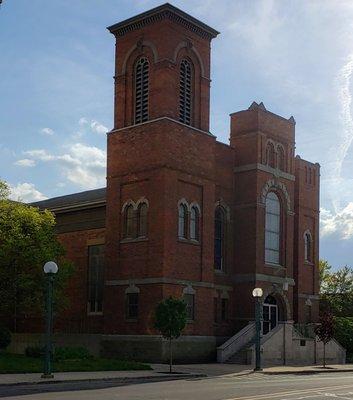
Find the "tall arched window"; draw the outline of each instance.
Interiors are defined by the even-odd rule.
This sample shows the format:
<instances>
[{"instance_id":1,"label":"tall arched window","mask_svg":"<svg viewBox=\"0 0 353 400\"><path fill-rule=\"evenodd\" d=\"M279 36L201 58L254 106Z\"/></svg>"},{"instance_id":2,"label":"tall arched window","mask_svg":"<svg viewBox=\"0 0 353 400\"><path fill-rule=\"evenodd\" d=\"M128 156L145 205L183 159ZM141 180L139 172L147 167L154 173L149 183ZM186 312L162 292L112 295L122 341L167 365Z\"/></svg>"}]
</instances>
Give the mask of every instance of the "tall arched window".
<instances>
[{"instance_id":1,"label":"tall arched window","mask_svg":"<svg viewBox=\"0 0 353 400\"><path fill-rule=\"evenodd\" d=\"M274 145L270 142L269 142L266 147L266 162L270 167L275 168L275 152Z\"/></svg>"},{"instance_id":2,"label":"tall arched window","mask_svg":"<svg viewBox=\"0 0 353 400\"><path fill-rule=\"evenodd\" d=\"M187 206L184 204L180 204L178 210L178 234L179 238L187 238Z\"/></svg>"},{"instance_id":3,"label":"tall arched window","mask_svg":"<svg viewBox=\"0 0 353 400\"><path fill-rule=\"evenodd\" d=\"M182 59L180 66L180 82L179 105L180 111L179 120L187 125L191 125L192 106L192 68L191 64L187 59Z\"/></svg>"},{"instance_id":4,"label":"tall arched window","mask_svg":"<svg viewBox=\"0 0 353 400\"><path fill-rule=\"evenodd\" d=\"M149 65L148 61L146 57L141 57L137 62L135 68L135 123L138 124L144 122L148 120L148 108L149 74Z\"/></svg>"},{"instance_id":5,"label":"tall arched window","mask_svg":"<svg viewBox=\"0 0 353 400\"><path fill-rule=\"evenodd\" d=\"M138 208L138 237L147 237L147 215L148 207L146 203L141 203Z\"/></svg>"},{"instance_id":6,"label":"tall arched window","mask_svg":"<svg viewBox=\"0 0 353 400\"><path fill-rule=\"evenodd\" d=\"M284 150L282 146L278 146L277 149L277 166L281 171L285 171L285 157Z\"/></svg>"},{"instance_id":7,"label":"tall arched window","mask_svg":"<svg viewBox=\"0 0 353 400\"><path fill-rule=\"evenodd\" d=\"M190 217L190 239L194 240L199 241L199 211L197 207L196 206L192 206L191 208Z\"/></svg>"},{"instance_id":8,"label":"tall arched window","mask_svg":"<svg viewBox=\"0 0 353 400\"><path fill-rule=\"evenodd\" d=\"M266 209L265 232L265 262L276 264L280 264L280 255L281 215L281 211L280 202L278 196L273 192L268 192L266 199Z\"/></svg>"},{"instance_id":9,"label":"tall arched window","mask_svg":"<svg viewBox=\"0 0 353 400\"><path fill-rule=\"evenodd\" d=\"M218 206L215 211L215 215L214 248L214 268L221 271L225 269L225 247L226 219L226 215L224 210L222 207Z\"/></svg>"},{"instance_id":10,"label":"tall arched window","mask_svg":"<svg viewBox=\"0 0 353 400\"><path fill-rule=\"evenodd\" d=\"M310 232L306 232L304 235L304 251L305 261L312 262L312 238Z\"/></svg>"},{"instance_id":11,"label":"tall arched window","mask_svg":"<svg viewBox=\"0 0 353 400\"><path fill-rule=\"evenodd\" d=\"M132 203L125 208L125 216L124 237L127 238L134 238L135 236L136 229L135 228L135 212Z\"/></svg>"}]
</instances>

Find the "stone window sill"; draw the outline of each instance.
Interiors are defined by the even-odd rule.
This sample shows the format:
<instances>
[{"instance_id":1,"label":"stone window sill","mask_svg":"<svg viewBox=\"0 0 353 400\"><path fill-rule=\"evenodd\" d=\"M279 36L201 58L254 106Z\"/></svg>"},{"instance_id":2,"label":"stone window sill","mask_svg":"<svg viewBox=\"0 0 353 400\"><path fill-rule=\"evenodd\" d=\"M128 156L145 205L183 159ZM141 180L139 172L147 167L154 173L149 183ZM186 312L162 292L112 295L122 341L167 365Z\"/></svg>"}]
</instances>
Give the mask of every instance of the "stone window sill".
<instances>
[{"instance_id":1,"label":"stone window sill","mask_svg":"<svg viewBox=\"0 0 353 400\"><path fill-rule=\"evenodd\" d=\"M214 268L214 273L218 275L227 275L226 271Z\"/></svg>"},{"instance_id":2,"label":"stone window sill","mask_svg":"<svg viewBox=\"0 0 353 400\"><path fill-rule=\"evenodd\" d=\"M280 264L271 263L267 262L266 264L265 262L265 266L271 268L286 269L286 267L285 267Z\"/></svg>"},{"instance_id":3,"label":"stone window sill","mask_svg":"<svg viewBox=\"0 0 353 400\"><path fill-rule=\"evenodd\" d=\"M126 318L126 322L138 322L138 319L136 318Z\"/></svg>"},{"instance_id":4,"label":"stone window sill","mask_svg":"<svg viewBox=\"0 0 353 400\"><path fill-rule=\"evenodd\" d=\"M183 238L178 238L178 242L185 244L189 244L197 246L201 245L200 244L200 242L196 240Z\"/></svg>"},{"instance_id":5,"label":"stone window sill","mask_svg":"<svg viewBox=\"0 0 353 400\"><path fill-rule=\"evenodd\" d=\"M146 237L140 237L138 238L126 238L121 240L120 242L121 244L128 243L132 243L143 242L148 241L148 238Z\"/></svg>"},{"instance_id":6,"label":"stone window sill","mask_svg":"<svg viewBox=\"0 0 353 400\"><path fill-rule=\"evenodd\" d=\"M103 316L103 312L88 312L87 315L90 316Z\"/></svg>"},{"instance_id":7,"label":"stone window sill","mask_svg":"<svg viewBox=\"0 0 353 400\"><path fill-rule=\"evenodd\" d=\"M310 261L306 260L305 259L304 264L311 266L314 266L314 263Z\"/></svg>"}]
</instances>

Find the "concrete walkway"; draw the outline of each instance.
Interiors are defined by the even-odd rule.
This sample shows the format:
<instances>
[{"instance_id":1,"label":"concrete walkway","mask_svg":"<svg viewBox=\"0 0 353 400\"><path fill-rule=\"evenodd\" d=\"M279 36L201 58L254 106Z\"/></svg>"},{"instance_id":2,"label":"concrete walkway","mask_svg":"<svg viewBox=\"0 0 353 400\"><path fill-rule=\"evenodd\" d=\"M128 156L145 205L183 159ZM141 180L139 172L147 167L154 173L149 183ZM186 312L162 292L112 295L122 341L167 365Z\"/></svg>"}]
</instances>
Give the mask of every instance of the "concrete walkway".
<instances>
[{"instance_id":1,"label":"concrete walkway","mask_svg":"<svg viewBox=\"0 0 353 400\"><path fill-rule=\"evenodd\" d=\"M55 373L54 379L42 379L40 374L36 373L20 374L0 374L0 386L21 384L69 382L92 381L99 380L113 381L119 384L125 384L152 381L163 381L179 379L185 379L220 376L237 376L254 374L250 365L222 364L212 363L214 364L197 364L177 365L172 368L176 374L168 375L169 366L165 364L152 364L153 371L110 371L88 372L65 372ZM343 365L331 365L325 369L318 365L301 367L291 366L281 366L265 368L261 373L268 374L307 374L325 372L353 372L353 364L347 364Z\"/></svg>"}]
</instances>

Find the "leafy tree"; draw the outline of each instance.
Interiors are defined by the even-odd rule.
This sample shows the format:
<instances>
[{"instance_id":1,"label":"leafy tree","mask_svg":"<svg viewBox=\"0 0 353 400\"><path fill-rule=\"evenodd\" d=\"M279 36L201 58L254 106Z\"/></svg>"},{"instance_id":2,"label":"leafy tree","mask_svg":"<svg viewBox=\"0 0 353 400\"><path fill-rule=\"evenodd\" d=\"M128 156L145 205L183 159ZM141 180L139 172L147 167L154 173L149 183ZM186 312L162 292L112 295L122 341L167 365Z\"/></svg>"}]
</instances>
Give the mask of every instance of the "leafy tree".
<instances>
[{"instance_id":1,"label":"leafy tree","mask_svg":"<svg viewBox=\"0 0 353 400\"><path fill-rule=\"evenodd\" d=\"M318 337L319 341L323 343L324 352L323 357L323 366L325 369L326 365L326 346L332 339L334 335L334 318L332 314L328 312L324 312L320 317L320 322L318 326L316 327L315 332Z\"/></svg>"},{"instance_id":2,"label":"leafy tree","mask_svg":"<svg viewBox=\"0 0 353 400\"><path fill-rule=\"evenodd\" d=\"M55 280L54 302L60 296L60 305L65 305L65 299L63 292L66 282L72 270L71 264L63 259L64 249L57 239L54 231L55 221L54 215L48 211L41 211L34 207L18 202L11 201L7 197L9 193L7 184L0 181L0 316L8 322L12 321L12 328L16 333L19 318L38 314L43 309L45 281L43 266L46 261L52 260L57 262L59 266L59 271Z\"/></svg>"},{"instance_id":3,"label":"leafy tree","mask_svg":"<svg viewBox=\"0 0 353 400\"><path fill-rule=\"evenodd\" d=\"M169 372L172 373L172 340L178 338L181 334L186 325L187 317L186 304L183 300L170 297L158 303L155 313L155 328L161 333L163 337L169 340L170 360L169 366L170 364Z\"/></svg>"},{"instance_id":4,"label":"leafy tree","mask_svg":"<svg viewBox=\"0 0 353 400\"><path fill-rule=\"evenodd\" d=\"M335 327L334 328L335 331L334 334L335 339L346 349L347 353L347 362L353 362L353 317L335 317L334 320Z\"/></svg>"},{"instance_id":5,"label":"leafy tree","mask_svg":"<svg viewBox=\"0 0 353 400\"><path fill-rule=\"evenodd\" d=\"M320 306L323 311L330 311L336 316L353 316L353 268L346 266L332 272L332 268L327 261L320 260L319 266L320 274L320 295L321 299Z\"/></svg>"}]
</instances>

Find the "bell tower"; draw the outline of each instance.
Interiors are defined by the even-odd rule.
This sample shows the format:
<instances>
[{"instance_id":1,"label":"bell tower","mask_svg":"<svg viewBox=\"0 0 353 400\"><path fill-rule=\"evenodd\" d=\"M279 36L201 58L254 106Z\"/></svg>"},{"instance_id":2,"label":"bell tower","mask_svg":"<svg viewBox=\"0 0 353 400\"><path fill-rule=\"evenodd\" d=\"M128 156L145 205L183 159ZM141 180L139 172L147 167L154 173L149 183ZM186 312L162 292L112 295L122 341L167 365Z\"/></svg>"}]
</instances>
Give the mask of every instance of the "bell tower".
<instances>
[{"instance_id":1,"label":"bell tower","mask_svg":"<svg viewBox=\"0 0 353 400\"><path fill-rule=\"evenodd\" d=\"M167 117L207 132L209 131L210 64L210 41L218 35L217 31L175 7L167 3L109 27L108 30L116 37L115 81L114 130L142 123L160 118Z\"/></svg>"}]
</instances>

